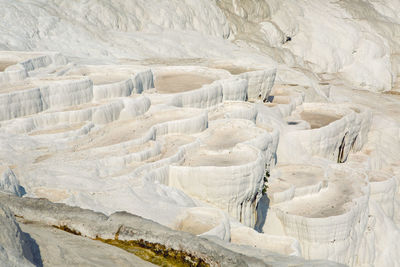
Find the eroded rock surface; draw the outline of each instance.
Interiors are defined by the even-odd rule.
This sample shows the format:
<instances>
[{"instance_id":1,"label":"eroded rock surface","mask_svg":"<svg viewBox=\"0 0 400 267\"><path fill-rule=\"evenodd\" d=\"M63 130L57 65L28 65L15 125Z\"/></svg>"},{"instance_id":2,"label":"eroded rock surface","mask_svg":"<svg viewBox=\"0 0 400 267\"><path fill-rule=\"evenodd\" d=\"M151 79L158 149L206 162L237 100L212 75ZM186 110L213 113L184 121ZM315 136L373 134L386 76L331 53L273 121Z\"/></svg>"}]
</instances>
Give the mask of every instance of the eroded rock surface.
<instances>
[{"instance_id":1,"label":"eroded rock surface","mask_svg":"<svg viewBox=\"0 0 400 267\"><path fill-rule=\"evenodd\" d=\"M133 256L113 247L109 248L99 240L112 240L144 242L148 244L161 245L166 249L172 249L194 259L200 259L209 266L286 266L294 262L301 264L315 264L315 266L325 266L322 264L331 264L328 266L340 266L333 263L325 262L304 262L301 258L280 257L270 253L265 255L247 255L246 250L239 253L207 239L183 232L176 231L146 219L123 212L115 213L109 216L91 211L52 202L42 199L18 198L13 196L0 193L0 199L2 204L9 207L14 214L25 214L21 219L22 229L31 234L39 246L42 254L40 258L45 266L50 266L54 264L80 264L108 266L110 264L126 265L137 264L141 266L152 266ZM14 218L13 225L22 233ZM12 213L8 210L8 215L13 217ZM81 245L85 245L82 251ZM50 229L54 227L61 229Z\"/></svg>"},{"instance_id":2,"label":"eroded rock surface","mask_svg":"<svg viewBox=\"0 0 400 267\"><path fill-rule=\"evenodd\" d=\"M41 266L41 258L37 243L27 234L22 231L13 213L7 207L6 203L2 202L1 201L0 210L0 261L2 266Z\"/></svg>"}]
</instances>

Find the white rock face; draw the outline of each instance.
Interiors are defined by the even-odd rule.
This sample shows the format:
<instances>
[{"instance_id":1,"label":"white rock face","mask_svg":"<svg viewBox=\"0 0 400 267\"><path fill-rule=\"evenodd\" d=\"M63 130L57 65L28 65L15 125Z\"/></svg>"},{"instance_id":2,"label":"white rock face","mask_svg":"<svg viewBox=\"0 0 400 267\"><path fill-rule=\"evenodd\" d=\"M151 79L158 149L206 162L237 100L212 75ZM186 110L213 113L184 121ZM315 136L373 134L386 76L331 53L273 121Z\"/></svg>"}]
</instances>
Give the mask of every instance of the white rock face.
<instances>
[{"instance_id":1,"label":"white rock face","mask_svg":"<svg viewBox=\"0 0 400 267\"><path fill-rule=\"evenodd\" d=\"M399 21L395 11L400 5L398 1L364 2L345 1L338 4L322 1L314 3L291 1L284 4L279 1L242 1L238 3L232 0L212 2L206 1L189 1L174 3L136 1L128 3L121 1L111 5L98 1L62 4L56 1L46 2L49 8L43 8L40 0L18 3L1 2L2 17L7 21L0 43L2 49L26 50L32 49L47 50L61 50L69 55L92 56L100 58L113 57L155 58L167 55L171 57L213 57L222 55L226 58L235 54L235 47L227 44L226 38L234 39L242 46L252 45L263 51L268 56L260 57L249 55L248 61L264 62L273 58L290 66L299 65L312 71L337 73L355 86L374 91L389 90L396 79L399 60L397 56L399 40L393 37L399 29L397 25ZM25 20L12 23L14 17L25 17ZM162 31L167 32L161 42L158 37ZM184 44L176 47L172 44L180 42ZM204 36L209 36L204 43ZM56 44L58 39L62 45Z\"/></svg>"},{"instance_id":2,"label":"white rock face","mask_svg":"<svg viewBox=\"0 0 400 267\"><path fill-rule=\"evenodd\" d=\"M34 0L18 1L0 1L0 76L0 190L4 207L0 223L5 226L0 243L0 257L12 265L36 264L35 251L26 254L24 236L11 213L38 222L40 226L25 227L38 239L39 248L57 265L62 257L50 248L59 238L73 243L65 247L66 255L76 251L75 243L87 244L88 259L77 259L69 264L92 264L100 253L104 259L103 265L115 263L107 258L115 252L104 247L96 255L94 242L54 232L48 235L50 247L44 242L48 225L67 226L90 238L100 237L130 241L140 239L176 249L183 245L194 255L209 256L214 265L229 266L230 258L238 266L254 266L295 264L331 266L343 264L349 266L400 266L400 232L400 120L398 70L400 64L399 1L281 1L229 0L141 1L75 1L71 2ZM91 210L84 211L53 203L28 198L41 198ZM164 225L154 224L119 211L135 214ZM150 225L149 229L137 232L136 225ZM130 257L121 252L122 262L129 261ZM51 213L62 206L62 214ZM165 226L191 234L167 230ZM122 223L127 226L120 231L117 226ZM199 244L189 243L194 237ZM287 259L289 255L303 258Z\"/></svg>"},{"instance_id":3,"label":"white rock face","mask_svg":"<svg viewBox=\"0 0 400 267\"><path fill-rule=\"evenodd\" d=\"M11 194L21 197L25 194L25 191L23 187L21 187L15 175L11 169L10 168L6 168L3 172L1 177L0 180L0 191Z\"/></svg>"},{"instance_id":4,"label":"white rock face","mask_svg":"<svg viewBox=\"0 0 400 267\"><path fill-rule=\"evenodd\" d=\"M2 266L35 266L38 262L34 262L34 251L31 250L35 245L33 240L28 236L24 233L21 230L13 215L8 208L1 206L0 209L0 259Z\"/></svg>"},{"instance_id":5,"label":"white rock face","mask_svg":"<svg viewBox=\"0 0 400 267\"><path fill-rule=\"evenodd\" d=\"M345 162L351 150L357 151L361 149L364 143L367 139L366 136L369 130L372 118L372 113L368 110L362 110L355 108L348 108L345 106L324 104L306 103L299 108L299 109L292 113L290 120L297 124L301 121L305 121L308 125L301 131L291 131L283 135L280 144L280 152L282 156L282 160L295 161L307 155L314 156L319 156L330 159L339 163ZM294 154L291 148L295 145L299 148L299 154Z\"/></svg>"},{"instance_id":6,"label":"white rock face","mask_svg":"<svg viewBox=\"0 0 400 267\"><path fill-rule=\"evenodd\" d=\"M254 226L256 217L255 214L257 202L261 196L265 164L263 154L249 147L239 145L225 152L216 152L202 149L186 158L183 166L170 166L169 181L168 185L180 189L189 195L209 203L228 212L233 217L238 219L244 224L248 226ZM246 161L248 164L241 164Z\"/></svg>"}]
</instances>

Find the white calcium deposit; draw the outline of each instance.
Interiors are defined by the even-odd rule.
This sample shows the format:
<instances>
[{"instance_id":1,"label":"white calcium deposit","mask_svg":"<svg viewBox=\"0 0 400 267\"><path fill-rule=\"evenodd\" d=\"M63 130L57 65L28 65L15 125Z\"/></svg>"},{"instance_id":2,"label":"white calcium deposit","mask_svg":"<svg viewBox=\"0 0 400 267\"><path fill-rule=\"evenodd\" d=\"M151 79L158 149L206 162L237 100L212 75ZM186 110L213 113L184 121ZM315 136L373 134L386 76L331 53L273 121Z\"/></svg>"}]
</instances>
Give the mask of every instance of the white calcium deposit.
<instances>
[{"instance_id":1,"label":"white calcium deposit","mask_svg":"<svg viewBox=\"0 0 400 267\"><path fill-rule=\"evenodd\" d=\"M110 215L118 211L125 211L154 221L168 227L210 239L229 250L270 262L269 252L312 260L324 260L320 266L339 264L351 266L400 266L400 84L397 77L400 64L400 0L365 1L247 0L187 0L181 1L147 0L119 1L0 0L0 191L20 197L42 198ZM0 206L0 259L10 265L36 263L35 253L23 248L29 240L20 229L29 229L43 247L43 228L25 226L20 228L9 210Z\"/></svg>"}]
</instances>

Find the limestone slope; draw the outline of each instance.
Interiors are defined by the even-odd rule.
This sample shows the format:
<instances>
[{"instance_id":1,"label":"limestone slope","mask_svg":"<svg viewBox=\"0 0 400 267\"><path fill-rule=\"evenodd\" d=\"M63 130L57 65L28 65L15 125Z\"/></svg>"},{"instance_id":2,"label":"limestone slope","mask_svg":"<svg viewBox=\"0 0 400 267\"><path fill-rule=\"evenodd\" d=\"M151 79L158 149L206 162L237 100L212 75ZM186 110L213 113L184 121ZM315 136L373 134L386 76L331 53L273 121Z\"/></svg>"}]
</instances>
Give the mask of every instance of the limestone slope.
<instances>
[{"instance_id":1,"label":"limestone slope","mask_svg":"<svg viewBox=\"0 0 400 267\"><path fill-rule=\"evenodd\" d=\"M98 239L109 244L140 245L167 262L170 255L182 259L189 252L189 262L206 263L212 266L288 266L295 264L329 266L399 266L400 204L399 194L400 130L400 102L397 69L399 65L399 1L256 1L252 0L184 1L50 1L34 0L12 1L0 0L0 105L0 235L0 258L9 265L58 264L64 255L80 254L70 264L103 264L95 259L100 253L105 265L141 261L134 256L87 238ZM87 247L88 258L76 251L80 242ZM64 246L57 241L58 236L68 244ZM64 252L54 252L52 243ZM111 258L114 252L121 256L117 259ZM52 225L61 229L51 231Z\"/></svg>"}]
</instances>

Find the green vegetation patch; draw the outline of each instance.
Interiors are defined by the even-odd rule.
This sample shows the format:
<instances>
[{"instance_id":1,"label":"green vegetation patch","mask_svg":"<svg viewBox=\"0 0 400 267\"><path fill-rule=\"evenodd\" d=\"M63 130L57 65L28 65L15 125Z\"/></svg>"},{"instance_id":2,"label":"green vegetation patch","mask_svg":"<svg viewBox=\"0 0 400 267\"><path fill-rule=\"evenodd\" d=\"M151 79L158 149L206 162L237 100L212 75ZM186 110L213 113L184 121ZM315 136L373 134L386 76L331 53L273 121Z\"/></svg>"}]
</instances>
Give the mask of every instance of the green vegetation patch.
<instances>
[{"instance_id":1,"label":"green vegetation patch","mask_svg":"<svg viewBox=\"0 0 400 267\"><path fill-rule=\"evenodd\" d=\"M112 245L134 254L142 259L150 262L157 265L165 267L188 267L192 266L205 267L211 266L202 259L189 254L183 251L176 250L168 248L161 244L152 243L142 240L124 241L116 239L106 239L96 238L96 240Z\"/></svg>"}]
</instances>

